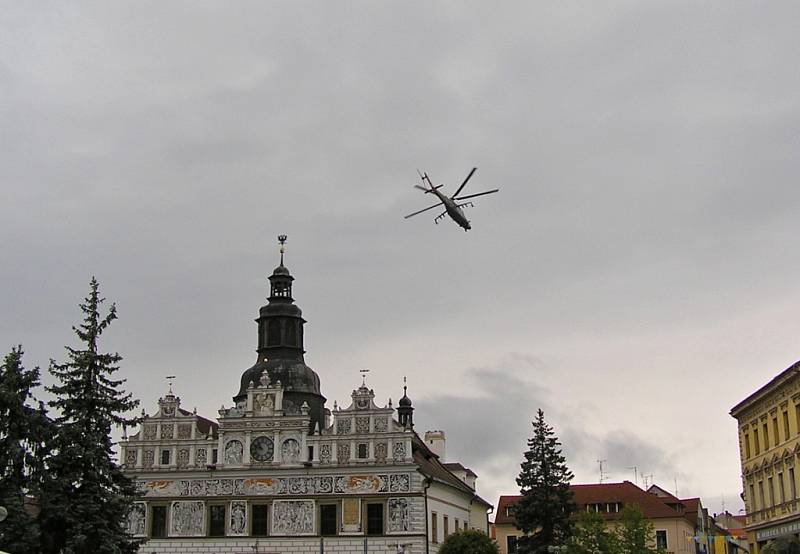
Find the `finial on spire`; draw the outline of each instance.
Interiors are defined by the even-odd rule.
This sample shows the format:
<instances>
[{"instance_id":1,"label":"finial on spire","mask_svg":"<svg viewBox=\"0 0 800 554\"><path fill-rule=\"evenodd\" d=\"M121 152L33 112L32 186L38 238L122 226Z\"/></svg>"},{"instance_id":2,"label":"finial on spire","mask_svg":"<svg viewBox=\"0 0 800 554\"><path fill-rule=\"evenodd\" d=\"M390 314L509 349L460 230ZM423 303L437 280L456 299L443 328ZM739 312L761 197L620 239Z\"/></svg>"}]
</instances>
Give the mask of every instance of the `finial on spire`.
<instances>
[{"instance_id":1,"label":"finial on spire","mask_svg":"<svg viewBox=\"0 0 800 554\"><path fill-rule=\"evenodd\" d=\"M403 379L404 383L404 396L406 395L407 389L407 380L405 375Z\"/></svg>"},{"instance_id":2,"label":"finial on spire","mask_svg":"<svg viewBox=\"0 0 800 554\"><path fill-rule=\"evenodd\" d=\"M368 369L363 369L358 371L362 374L362 387L365 387L365 382L366 374L370 372L370 370Z\"/></svg>"},{"instance_id":3,"label":"finial on spire","mask_svg":"<svg viewBox=\"0 0 800 554\"><path fill-rule=\"evenodd\" d=\"M287 236L282 234L283 235L278 235L278 240L281 246L280 247L280 254L281 256L280 261L280 265L283 266L284 264L285 242L286 243L288 237Z\"/></svg>"},{"instance_id":4,"label":"finial on spire","mask_svg":"<svg viewBox=\"0 0 800 554\"><path fill-rule=\"evenodd\" d=\"M176 377L175 375L170 375L165 377L169 384L169 393L170 395L174 394L172 388L173 382Z\"/></svg>"}]
</instances>

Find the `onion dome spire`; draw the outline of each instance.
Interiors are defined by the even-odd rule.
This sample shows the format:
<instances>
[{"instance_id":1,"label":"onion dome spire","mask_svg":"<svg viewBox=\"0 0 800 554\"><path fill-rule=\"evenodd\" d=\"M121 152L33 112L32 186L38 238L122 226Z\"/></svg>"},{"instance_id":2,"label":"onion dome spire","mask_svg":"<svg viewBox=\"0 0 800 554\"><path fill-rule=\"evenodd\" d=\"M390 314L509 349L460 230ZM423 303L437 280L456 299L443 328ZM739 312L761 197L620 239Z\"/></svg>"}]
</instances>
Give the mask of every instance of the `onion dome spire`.
<instances>
[{"instance_id":1,"label":"onion dome spire","mask_svg":"<svg viewBox=\"0 0 800 554\"><path fill-rule=\"evenodd\" d=\"M404 375L404 396L399 400L397 408L399 423L405 427L412 429L413 427L413 412L414 410L411 399L407 395L406 377Z\"/></svg>"}]
</instances>

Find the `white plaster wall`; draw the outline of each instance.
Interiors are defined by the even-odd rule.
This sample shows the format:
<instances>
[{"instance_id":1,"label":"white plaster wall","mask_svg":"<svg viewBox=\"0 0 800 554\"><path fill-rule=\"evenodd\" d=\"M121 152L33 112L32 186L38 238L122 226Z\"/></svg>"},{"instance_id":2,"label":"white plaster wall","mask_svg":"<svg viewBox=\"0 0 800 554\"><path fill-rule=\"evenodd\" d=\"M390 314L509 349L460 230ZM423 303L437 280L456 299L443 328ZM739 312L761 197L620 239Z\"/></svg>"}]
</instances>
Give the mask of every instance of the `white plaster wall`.
<instances>
[{"instance_id":1,"label":"white plaster wall","mask_svg":"<svg viewBox=\"0 0 800 554\"><path fill-rule=\"evenodd\" d=\"M430 542L430 553L438 552L439 547L444 540L444 528L443 517L447 516L449 520L449 533L455 533L455 519L459 520L459 530L463 528L463 523L470 520L470 497L448 486L443 485L434 481L428 489L428 527L430 535L432 527L431 523L432 515L435 511L438 519L437 526L438 543Z\"/></svg>"}]
</instances>

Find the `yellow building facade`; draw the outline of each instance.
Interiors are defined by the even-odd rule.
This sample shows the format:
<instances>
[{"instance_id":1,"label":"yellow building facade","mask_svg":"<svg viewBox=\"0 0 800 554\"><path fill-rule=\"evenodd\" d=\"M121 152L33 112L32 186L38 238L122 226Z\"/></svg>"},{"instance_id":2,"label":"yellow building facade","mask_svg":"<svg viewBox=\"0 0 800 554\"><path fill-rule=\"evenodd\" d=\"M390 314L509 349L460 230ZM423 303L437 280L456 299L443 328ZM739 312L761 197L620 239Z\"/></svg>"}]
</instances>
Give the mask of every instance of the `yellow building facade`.
<instances>
[{"instance_id":1,"label":"yellow building facade","mask_svg":"<svg viewBox=\"0 0 800 554\"><path fill-rule=\"evenodd\" d=\"M762 547L771 539L800 535L800 504L798 500L800 445L800 361L779 374L766 384L733 407L730 412L738 423L742 480L747 517L746 530L748 534L751 554L759 554Z\"/></svg>"}]
</instances>

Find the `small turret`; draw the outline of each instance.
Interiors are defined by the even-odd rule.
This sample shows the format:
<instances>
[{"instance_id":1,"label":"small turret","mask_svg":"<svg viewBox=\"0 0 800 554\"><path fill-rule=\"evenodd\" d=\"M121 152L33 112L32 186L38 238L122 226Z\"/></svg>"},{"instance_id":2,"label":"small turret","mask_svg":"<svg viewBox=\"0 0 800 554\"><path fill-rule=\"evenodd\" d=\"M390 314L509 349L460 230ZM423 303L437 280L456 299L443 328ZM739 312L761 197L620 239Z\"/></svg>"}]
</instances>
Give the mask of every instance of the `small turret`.
<instances>
[{"instance_id":1,"label":"small turret","mask_svg":"<svg viewBox=\"0 0 800 554\"><path fill-rule=\"evenodd\" d=\"M397 410L399 423L403 426L409 429L413 429L413 412L414 410L411 399L407 395L407 390L406 379L404 376L404 395L399 401Z\"/></svg>"}]
</instances>

